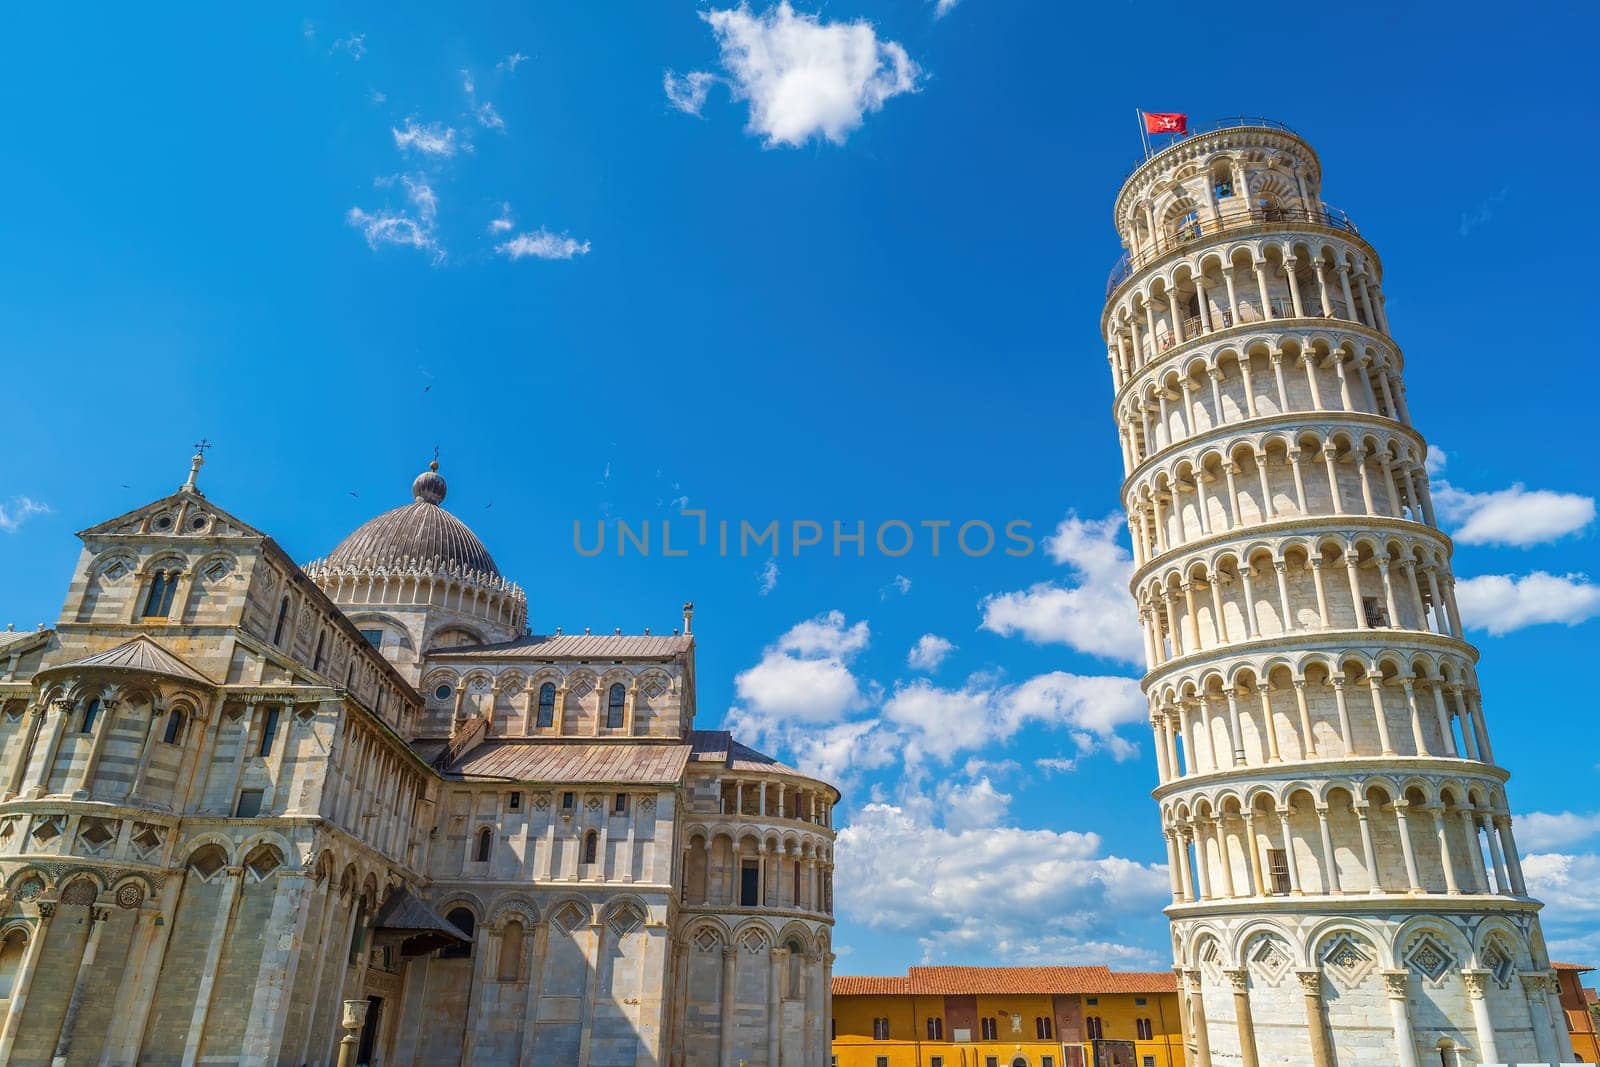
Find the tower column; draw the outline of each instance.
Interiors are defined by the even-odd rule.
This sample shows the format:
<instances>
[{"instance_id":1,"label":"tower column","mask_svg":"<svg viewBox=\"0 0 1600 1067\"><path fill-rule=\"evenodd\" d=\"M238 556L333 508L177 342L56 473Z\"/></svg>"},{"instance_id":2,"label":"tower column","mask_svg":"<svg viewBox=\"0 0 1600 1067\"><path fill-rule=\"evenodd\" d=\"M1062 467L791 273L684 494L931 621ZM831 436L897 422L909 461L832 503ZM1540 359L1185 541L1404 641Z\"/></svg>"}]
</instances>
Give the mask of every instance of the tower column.
<instances>
[{"instance_id":1,"label":"tower column","mask_svg":"<svg viewBox=\"0 0 1600 1067\"><path fill-rule=\"evenodd\" d=\"M1499 1062L1501 1058L1498 1049L1493 1022L1486 999L1488 970L1480 969L1463 969L1462 975L1471 1005L1478 1048L1477 1052L1482 1061L1488 1063Z\"/></svg>"},{"instance_id":2,"label":"tower column","mask_svg":"<svg viewBox=\"0 0 1600 1067\"><path fill-rule=\"evenodd\" d=\"M1395 1042L1396 1067L1419 1067L1415 1039L1408 1009L1407 992L1409 981L1409 971L1401 970L1383 970L1382 976L1388 1001Z\"/></svg>"},{"instance_id":3,"label":"tower column","mask_svg":"<svg viewBox=\"0 0 1600 1067\"><path fill-rule=\"evenodd\" d=\"M1249 977L1247 968L1228 969L1225 973L1231 984L1242 1063L1243 1067L1259 1067L1259 1059L1256 1046L1256 1038L1249 996Z\"/></svg>"}]
</instances>

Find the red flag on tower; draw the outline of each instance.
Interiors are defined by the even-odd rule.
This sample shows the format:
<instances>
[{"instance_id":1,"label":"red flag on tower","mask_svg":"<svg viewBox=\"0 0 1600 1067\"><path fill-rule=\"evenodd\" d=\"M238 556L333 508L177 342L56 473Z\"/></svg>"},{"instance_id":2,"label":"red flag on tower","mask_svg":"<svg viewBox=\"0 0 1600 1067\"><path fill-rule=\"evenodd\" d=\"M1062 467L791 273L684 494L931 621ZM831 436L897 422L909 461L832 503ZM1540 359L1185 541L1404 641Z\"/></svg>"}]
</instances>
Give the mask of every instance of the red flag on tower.
<instances>
[{"instance_id":1,"label":"red flag on tower","mask_svg":"<svg viewBox=\"0 0 1600 1067\"><path fill-rule=\"evenodd\" d=\"M1187 132L1187 115L1182 113L1143 113L1146 133L1155 134L1162 133L1173 134L1182 134Z\"/></svg>"}]
</instances>

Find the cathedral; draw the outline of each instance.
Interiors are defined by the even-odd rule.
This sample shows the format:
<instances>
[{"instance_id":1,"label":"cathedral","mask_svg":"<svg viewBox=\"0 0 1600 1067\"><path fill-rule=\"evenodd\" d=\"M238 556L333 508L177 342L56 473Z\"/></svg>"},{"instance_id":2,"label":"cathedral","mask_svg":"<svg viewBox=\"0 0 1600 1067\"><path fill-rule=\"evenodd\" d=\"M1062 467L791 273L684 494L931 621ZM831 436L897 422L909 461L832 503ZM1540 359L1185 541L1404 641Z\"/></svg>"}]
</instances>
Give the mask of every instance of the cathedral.
<instances>
[{"instance_id":1,"label":"cathedral","mask_svg":"<svg viewBox=\"0 0 1600 1067\"><path fill-rule=\"evenodd\" d=\"M447 488L436 461L413 482L410 501L359 526L324 558L300 567L271 537L210 502L198 485L201 454L178 492L80 532L83 548L56 627L0 637L0 1064L334 1064L343 1046L355 1063L717 1067L822 1067L829 1055L834 789L716 731L696 730L692 604L671 634L531 634L526 597L471 530L443 507Z\"/></svg>"}]
</instances>

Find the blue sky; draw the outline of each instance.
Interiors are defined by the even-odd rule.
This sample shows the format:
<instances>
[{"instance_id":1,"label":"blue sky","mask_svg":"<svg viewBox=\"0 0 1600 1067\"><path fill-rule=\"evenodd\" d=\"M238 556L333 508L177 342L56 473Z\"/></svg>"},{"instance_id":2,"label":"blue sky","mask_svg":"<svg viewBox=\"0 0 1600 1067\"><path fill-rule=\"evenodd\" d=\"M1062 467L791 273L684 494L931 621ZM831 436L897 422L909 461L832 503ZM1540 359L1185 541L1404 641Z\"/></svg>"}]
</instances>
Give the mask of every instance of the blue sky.
<instances>
[{"instance_id":1,"label":"blue sky","mask_svg":"<svg viewBox=\"0 0 1600 1067\"><path fill-rule=\"evenodd\" d=\"M701 726L725 722L842 782L839 973L895 971L914 961L1164 963L1165 856L1149 791L1156 772L1118 636L1118 457L1098 315L1117 246L1110 201L1139 151L1133 109L1271 115L1301 130L1323 157L1326 193L1378 247L1416 422L1448 456L1458 568L1474 625L1496 755L1509 766L1530 878L1545 895L1556 954L1600 962L1598 727L1571 670L1597 650L1591 418L1570 394L1588 380L1594 303L1586 199L1570 182L1597 164L1588 45L1600 25L1591 6L1570 5L1508 22L1496 11L1367 3L1207 26L1193 5L860 0L744 11L666 0L645 4L482 5L467 13L394 5L219 10L107 8L69 21L44 8L14 11L0 47L11 151L0 173L0 335L8 358L10 459L0 475L1 626L54 620L77 550L71 532L177 488L197 437L216 443L201 483L214 498L309 561L372 513L398 504L437 443L455 509L527 588L535 628L671 629L684 599L697 601ZM676 520L684 499L714 520L867 524L867 555L785 554L578 555L573 522ZM869 531L890 520L1031 522L1033 554L932 555L926 528L898 559L874 551ZM1008 633L989 598L1005 596L1016 620L1051 597L1065 611ZM820 65L800 89L772 76L797 49Z\"/></svg>"}]
</instances>

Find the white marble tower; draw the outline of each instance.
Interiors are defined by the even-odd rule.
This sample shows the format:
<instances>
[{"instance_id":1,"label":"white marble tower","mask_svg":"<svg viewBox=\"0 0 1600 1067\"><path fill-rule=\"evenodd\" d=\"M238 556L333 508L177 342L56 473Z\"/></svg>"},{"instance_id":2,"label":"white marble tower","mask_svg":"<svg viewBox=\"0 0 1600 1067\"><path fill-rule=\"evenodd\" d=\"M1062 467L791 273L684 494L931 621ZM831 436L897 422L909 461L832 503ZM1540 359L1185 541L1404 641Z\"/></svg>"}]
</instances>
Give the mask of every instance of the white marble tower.
<instances>
[{"instance_id":1,"label":"white marble tower","mask_svg":"<svg viewBox=\"0 0 1600 1067\"><path fill-rule=\"evenodd\" d=\"M1128 175L1116 200L1115 221L1127 252L1110 277L1103 320L1126 476L1123 492L1137 567L1131 585L1143 626L1149 670L1144 679L1162 778L1157 791L1172 873L1171 927L1190 1065L1444 1066L1573 1058L1536 912L1523 880L1505 793L1506 771L1494 762L1475 670L1477 651L1465 641L1454 597L1450 539L1436 525L1424 464L1427 449L1406 408L1400 349L1388 332L1378 255L1347 217L1323 204L1320 162L1308 143L1279 123L1254 118L1225 121L1160 149Z\"/></svg>"}]
</instances>

